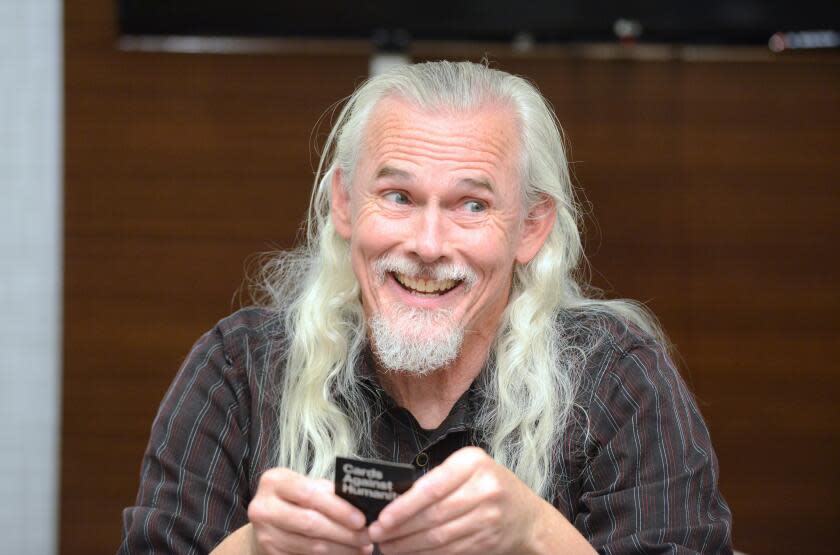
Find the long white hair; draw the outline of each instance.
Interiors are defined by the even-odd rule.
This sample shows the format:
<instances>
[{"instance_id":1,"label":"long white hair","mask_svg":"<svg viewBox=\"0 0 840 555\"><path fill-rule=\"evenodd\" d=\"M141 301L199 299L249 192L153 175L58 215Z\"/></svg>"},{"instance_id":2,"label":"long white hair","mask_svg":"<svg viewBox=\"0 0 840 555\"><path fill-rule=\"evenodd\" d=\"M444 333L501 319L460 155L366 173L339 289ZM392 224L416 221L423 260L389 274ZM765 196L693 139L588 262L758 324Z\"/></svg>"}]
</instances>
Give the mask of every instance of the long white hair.
<instances>
[{"instance_id":1,"label":"long white hair","mask_svg":"<svg viewBox=\"0 0 840 555\"><path fill-rule=\"evenodd\" d=\"M476 417L489 453L540 496L551 499L557 485L554 469L559 446L572 424L581 371L594 343L571 342L572 334L594 336L594 330L571 329L599 319L584 316L608 313L664 341L656 319L642 306L631 301L598 299L577 271L583 255L574 190L569 174L562 134L553 110L535 87L524 79L477 63L439 61L400 67L367 81L346 101L326 141L317 170L304 240L297 250L276 254L264 268L256 299L281 315L287 336L286 355L280 372L276 464L313 477L330 477L336 455L371 456L370 408L355 372L368 340L358 284L351 267L348 243L336 233L330 218L331 178L338 169L351 181L367 122L376 104L386 96L398 97L425 110L474 110L490 103L510 105L517 117L521 136L521 178L523 199L528 207L550 196L556 205L556 219L549 237L533 261L516 267L510 297L490 357L490 375L485 377L484 401Z\"/></svg>"}]
</instances>

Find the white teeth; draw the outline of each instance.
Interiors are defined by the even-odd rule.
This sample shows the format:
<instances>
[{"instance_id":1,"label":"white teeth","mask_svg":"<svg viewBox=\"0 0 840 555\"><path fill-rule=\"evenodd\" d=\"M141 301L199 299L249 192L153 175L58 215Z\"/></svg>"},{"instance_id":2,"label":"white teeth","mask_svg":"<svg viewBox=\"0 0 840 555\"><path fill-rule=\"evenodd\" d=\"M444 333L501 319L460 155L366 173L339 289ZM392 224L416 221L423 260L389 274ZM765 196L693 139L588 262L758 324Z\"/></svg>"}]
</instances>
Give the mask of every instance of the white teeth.
<instances>
[{"instance_id":1,"label":"white teeth","mask_svg":"<svg viewBox=\"0 0 840 555\"><path fill-rule=\"evenodd\" d=\"M440 280L415 279L404 274L394 273L395 277L399 283L409 289L423 293L435 293L441 291L446 291L453 288L458 282L452 279Z\"/></svg>"}]
</instances>

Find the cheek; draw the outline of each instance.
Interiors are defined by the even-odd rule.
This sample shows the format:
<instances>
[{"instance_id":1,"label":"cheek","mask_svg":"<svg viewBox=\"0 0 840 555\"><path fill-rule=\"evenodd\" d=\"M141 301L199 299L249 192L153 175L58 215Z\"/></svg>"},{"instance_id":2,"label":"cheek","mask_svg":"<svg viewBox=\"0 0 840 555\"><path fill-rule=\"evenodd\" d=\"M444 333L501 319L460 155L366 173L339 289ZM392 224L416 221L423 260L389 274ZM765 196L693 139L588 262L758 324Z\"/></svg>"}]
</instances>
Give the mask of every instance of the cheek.
<instances>
[{"instance_id":1,"label":"cheek","mask_svg":"<svg viewBox=\"0 0 840 555\"><path fill-rule=\"evenodd\" d=\"M515 251L514 246L514 238L509 232L507 227L492 225L479 231L475 230L463 230L459 235L458 240L466 254L475 266L487 270L498 271L503 270L507 272L513 265Z\"/></svg>"},{"instance_id":2,"label":"cheek","mask_svg":"<svg viewBox=\"0 0 840 555\"><path fill-rule=\"evenodd\" d=\"M368 200L359 204L354 214L352 230L353 240L366 250L373 248L384 248L404 239L411 234L410 221L406 218L396 217L384 211L375 201Z\"/></svg>"},{"instance_id":3,"label":"cheek","mask_svg":"<svg viewBox=\"0 0 840 555\"><path fill-rule=\"evenodd\" d=\"M383 218L378 218L372 215L356 219L351 236L351 250L354 267L357 271L366 269L372 261L378 259L396 244L400 236L399 228L387 219Z\"/></svg>"}]
</instances>

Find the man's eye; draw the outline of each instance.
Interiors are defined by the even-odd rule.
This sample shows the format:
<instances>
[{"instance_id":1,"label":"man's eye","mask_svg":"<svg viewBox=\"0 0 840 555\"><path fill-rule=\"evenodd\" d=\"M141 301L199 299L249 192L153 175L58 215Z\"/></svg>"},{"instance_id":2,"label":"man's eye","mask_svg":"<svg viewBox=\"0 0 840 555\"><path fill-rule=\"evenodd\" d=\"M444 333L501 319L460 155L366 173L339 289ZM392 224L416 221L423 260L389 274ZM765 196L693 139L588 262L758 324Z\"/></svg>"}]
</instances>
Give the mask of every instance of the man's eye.
<instances>
[{"instance_id":1,"label":"man's eye","mask_svg":"<svg viewBox=\"0 0 840 555\"><path fill-rule=\"evenodd\" d=\"M397 191L392 191L385 194L384 197L385 199L400 205L405 205L409 204L409 200L408 196L404 193Z\"/></svg>"},{"instance_id":2,"label":"man's eye","mask_svg":"<svg viewBox=\"0 0 840 555\"><path fill-rule=\"evenodd\" d=\"M471 200L466 202L464 206L467 211L473 213L479 213L484 212L487 208L486 204L480 201L475 200Z\"/></svg>"}]
</instances>

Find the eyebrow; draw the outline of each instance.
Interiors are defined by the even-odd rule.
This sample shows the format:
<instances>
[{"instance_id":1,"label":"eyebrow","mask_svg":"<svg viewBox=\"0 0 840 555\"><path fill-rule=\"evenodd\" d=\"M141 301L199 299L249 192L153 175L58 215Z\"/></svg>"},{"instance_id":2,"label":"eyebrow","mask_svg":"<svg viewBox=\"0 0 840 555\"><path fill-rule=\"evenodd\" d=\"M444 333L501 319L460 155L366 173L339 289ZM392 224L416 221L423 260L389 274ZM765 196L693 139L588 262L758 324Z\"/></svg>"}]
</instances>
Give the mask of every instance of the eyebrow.
<instances>
[{"instance_id":1,"label":"eyebrow","mask_svg":"<svg viewBox=\"0 0 840 555\"><path fill-rule=\"evenodd\" d=\"M414 176L409 172L385 165L376 172L375 179L394 178L404 181L414 181ZM462 185L484 189L491 193L495 193L495 188L490 181L485 179L463 178L458 181L458 185Z\"/></svg>"},{"instance_id":2,"label":"eyebrow","mask_svg":"<svg viewBox=\"0 0 840 555\"><path fill-rule=\"evenodd\" d=\"M459 180L459 185L464 184L473 187L484 189L490 193L494 193L495 189L491 182L487 180L483 179L464 178L464 179Z\"/></svg>"},{"instance_id":3,"label":"eyebrow","mask_svg":"<svg viewBox=\"0 0 840 555\"><path fill-rule=\"evenodd\" d=\"M396 178L400 180L409 181L413 181L413 175L408 172L389 166L383 166L376 172L375 179L390 178Z\"/></svg>"}]
</instances>

